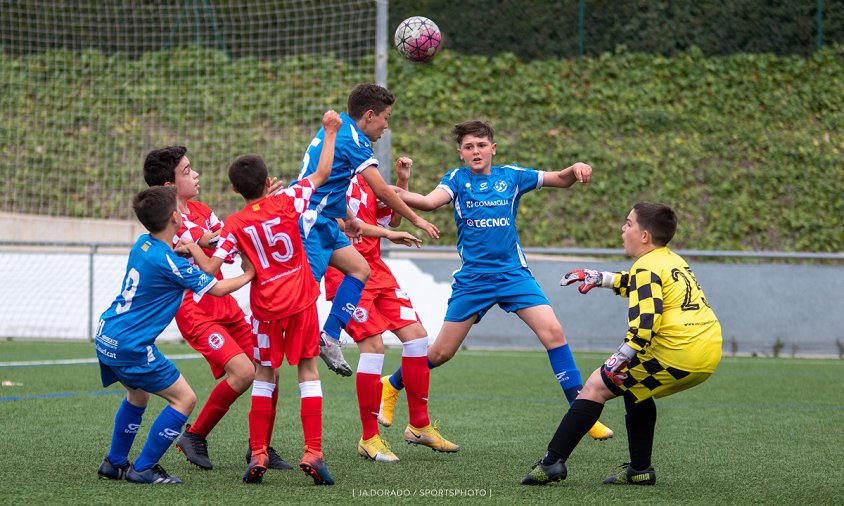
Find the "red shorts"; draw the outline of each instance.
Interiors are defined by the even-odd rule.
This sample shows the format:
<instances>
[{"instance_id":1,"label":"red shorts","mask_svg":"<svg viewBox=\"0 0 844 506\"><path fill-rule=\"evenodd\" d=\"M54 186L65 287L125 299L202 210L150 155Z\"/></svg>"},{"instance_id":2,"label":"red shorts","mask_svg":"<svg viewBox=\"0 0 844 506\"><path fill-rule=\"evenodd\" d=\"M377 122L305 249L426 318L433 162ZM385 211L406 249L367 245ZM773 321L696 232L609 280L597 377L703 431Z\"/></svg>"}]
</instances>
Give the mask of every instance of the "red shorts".
<instances>
[{"instance_id":1,"label":"red shorts","mask_svg":"<svg viewBox=\"0 0 844 506\"><path fill-rule=\"evenodd\" d=\"M355 311L345 329L348 334L357 342L369 337L388 331L393 331L414 323L421 322L407 294L397 286L392 288L372 289L365 289Z\"/></svg>"},{"instance_id":2,"label":"red shorts","mask_svg":"<svg viewBox=\"0 0 844 506\"><path fill-rule=\"evenodd\" d=\"M297 365L301 360L315 357L319 355L319 338L320 328L317 310L315 304L305 310L282 319L266 321L253 318L252 341L254 348L253 360L261 365L276 368L280 367L285 356L289 365Z\"/></svg>"},{"instance_id":3,"label":"red shorts","mask_svg":"<svg viewBox=\"0 0 844 506\"><path fill-rule=\"evenodd\" d=\"M224 367L226 363L238 354L244 353L250 358L253 352L252 335L252 327L249 322L249 318L241 312L242 318L237 319L227 322L212 321L187 328L183 325L178 325L184 338L192 348L201 353L208 363L215 379L221 378L225 373ZM177 324L183 323L177 317Z\"/></svg>"}]
</instances>

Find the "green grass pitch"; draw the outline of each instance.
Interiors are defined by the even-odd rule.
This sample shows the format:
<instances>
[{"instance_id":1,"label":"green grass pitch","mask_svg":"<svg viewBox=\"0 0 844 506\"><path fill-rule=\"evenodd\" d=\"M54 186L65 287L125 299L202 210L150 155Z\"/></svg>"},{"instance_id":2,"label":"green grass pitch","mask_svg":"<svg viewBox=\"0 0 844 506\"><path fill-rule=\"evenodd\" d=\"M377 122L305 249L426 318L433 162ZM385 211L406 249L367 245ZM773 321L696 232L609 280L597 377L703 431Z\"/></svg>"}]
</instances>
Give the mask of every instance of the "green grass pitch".
<instances>
[{"instance_id":1,"label":"green grass pitch","mask_svg":"<svg viewBox=\"0 0 844 506\"><path fill-rule=\"evenodd\" d=\"M260 486L242 484L247 433L248 394L241 398L209 437L209 452L216 468L208 473L192 468L172 447L161 461L166 469L186 482L183 486L146 486L98 480L95 471L107 450L114 414L121 399L119 388L102 389L96 364L21 366L10 362L94 358L90 343L0 342L0 504L223 504L420 503L464 501L487 504L685 504L840 504L844 467L840 440L844 426L843 361L725 357L715 375L699 387L658 401L658 418L653 462L657 472L656 487L601 486L601 478L627 459L623 404L619 399L608 403L601 420L616 431L616 437L604 443L585 438L569 460L569 478L556 487L522 487L518 481L541 456L565 409L562 392L552 376L545 352L462 350L450 363L433 371L429 406L432 420L439 419L444 436L462 445L457 454L442 454L403 443L402 432L407 420L406 396L400 398L394 425L381 431L401 459L396 465L364 461L355 454L360 431L353 378L340 378L322 367L324 397L324 452L338 485L318 488L300 471L269 471ZM293 368L282 367L279 408L273 446L295 466L302 453L298 392ZM203 359L195 358L175 362L199 396L196 414L215 384ZM129 459L136 457L151 422L165 404L156 397L151 402ZM601 363L604 354L575 353L584 377ZM172 344L160 347L166 355L194 353L186 345ZM400 350L389 349L384 371L392 370L400 362ZM346 356L355 366L357 351L347 347Z\"/></svg>"}]
</instances>

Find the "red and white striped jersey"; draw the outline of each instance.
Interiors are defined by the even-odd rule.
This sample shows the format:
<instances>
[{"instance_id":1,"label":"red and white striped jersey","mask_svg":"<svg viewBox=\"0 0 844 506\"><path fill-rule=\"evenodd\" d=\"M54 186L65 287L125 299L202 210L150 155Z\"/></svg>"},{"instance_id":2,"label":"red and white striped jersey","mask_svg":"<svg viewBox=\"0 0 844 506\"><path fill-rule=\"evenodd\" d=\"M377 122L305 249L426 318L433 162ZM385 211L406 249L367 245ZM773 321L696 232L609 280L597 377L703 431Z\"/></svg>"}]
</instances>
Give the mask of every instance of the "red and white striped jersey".
<instances>
[{"instance_id":1,"label":"red and white striped jersey","mask_svg":"<svg viewBox=\"0 0 844 506\"><path fill-rule=\"evenodd\" d=\"M372 225L387 228L393 216L393 210L377 199L373 191L366 182L362 175L358 174L351 180L347 193L347 205L355 217L362 222ZM381 257L381 238L363 237L361 243L354 245L370 266L370 277L366 285L367 289L389 288L398 285L392 273ZM343 274L330 266L326 273L325 280L326 298L331 300L343 278Z\"/></svg>"},{"instance_id":2,"label":"red and white striped jersey","mask_svg":"<svg viewBox=\"0 0 844 506\"><path fill-rule=\"evenodd\" d=\"M244 314L234 298L230 295L223 297L203 297L199 302L195 301L192 292L186 291L183 301L179 310L179 318L189 321L204 322L222 322L235 321L243 318ZM173 245L177 244L182 237L191 242L198 242L204 234L216 232L223 227L223 221L204 203L197 201L187 201L188 212L181 212L183 222L182 227L173 239ZM214 253L213 249L202 249L209 258ZM223 279L222 271L217 272L215 279ZM232 263L233 255L224 259L228 263ZM193 258L189 256L188 261L195 266Z\"/></svg>"},{"instance_id":3,"label":"red and white striped jersey","mask_svg":"<svg viewBox=\"0 0 844 506\"><path fill-rule=\"evenodd\" d=\"M221 233L221 238L214 256L221 259L237 251L246 256L255 267L256 277L252 280L250 290L250 302L252 313L256 318L263 320L275 320L297 313L314 304L319 294L319 287L313 276L303 245L299 224L300 217L306 210L314 189L308 178L286 189L247 205L241 210L228 217Z\"/></svg>"}]
</instances>

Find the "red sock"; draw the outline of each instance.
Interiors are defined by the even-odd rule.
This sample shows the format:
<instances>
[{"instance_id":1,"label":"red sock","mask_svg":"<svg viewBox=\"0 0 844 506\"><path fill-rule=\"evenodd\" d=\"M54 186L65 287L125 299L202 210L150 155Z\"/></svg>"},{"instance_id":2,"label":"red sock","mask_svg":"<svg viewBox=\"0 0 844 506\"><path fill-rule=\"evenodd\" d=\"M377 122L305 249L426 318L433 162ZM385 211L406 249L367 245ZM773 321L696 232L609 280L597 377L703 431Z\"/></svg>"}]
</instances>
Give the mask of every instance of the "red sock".
<instances>
[{"instance_id":1,"label":"red sock","mask_svg":"<svg viewBox=\"0 0 844 506\"><path fill-rule=\"evenodd\" d=\"M366 440L374 436L379 434L377 417L380 407L382 385L380 379L380 375L356 372L356 388L363 433L362 437Z\"/></svg>"},{"instance_id":2,"label":"red sock","mask_svg":"<svg viewBox=\"0 0 844 506\"><path fill-rule=\"evenodd\" d=\"M222 380L213 390L198 416L196 420L191 427L189 432L204 437L208 435L227 412L234 401L238 399L241 394L232 389L226 380Z\"/></svg>"},{"instance_id":3,"label":"red sock","mask_svg":"<svg viewBox=\"0 0 844 506\"><path fill-rule=\"evenodd\" d=\"M272 406L270 422L268 428L267 439L267 443L268 447L271 444L274 426L277 414L277 405L279 396L278 389L277 385L273 392L272 399L271 397Z\"/></svg>"},{"instance_id":4,"label":"red sock","mask_svg":"<svg viewBox=\"0 0 844 506\"><path fill-rule=\"evenodd\" d=\"M430 424L427 405L428 401L430 374L427 361L427 355L419 357L409 356L402 356L401 364L404 384L407 395L410 424L418 428L422 428Z\"/></svg>"},{"instance_id":5,"label":"red sock","mask_svg":"<svg viewBox=\"0 0 844 506\"><path fill-rule=\"evenodd\" d=\"M272 411L272 400L271 396L265 395L255 395L256 390L253 385L252 394L252 408L249 412L249 445L254 451L264 446L269 446L267 439L267 431L269 430L270 418ZM259 392L267 394L270 392L264 391Z\"/></svg>"},{"instance_id":6,"label":"red sock","mask_svg":"<svg viewBox=\"0 0 844 506\"><path fill-rule=\"evenodd\" d=\"M305 445L313 452L321 452L322 442L322 394L320 381L318 380L300 383L301 401L300 414L303 430Z\"/></svg>"}]
</instances>

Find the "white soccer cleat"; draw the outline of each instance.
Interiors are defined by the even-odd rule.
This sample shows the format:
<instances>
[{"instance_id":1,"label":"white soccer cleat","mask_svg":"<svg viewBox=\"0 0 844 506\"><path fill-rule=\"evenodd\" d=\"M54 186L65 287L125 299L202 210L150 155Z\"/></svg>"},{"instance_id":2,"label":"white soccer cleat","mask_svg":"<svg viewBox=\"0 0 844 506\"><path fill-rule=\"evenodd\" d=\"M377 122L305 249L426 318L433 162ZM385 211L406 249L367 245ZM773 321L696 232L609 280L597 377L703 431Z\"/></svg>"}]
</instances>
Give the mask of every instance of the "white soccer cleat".
<instances>
[{"instance_id":1,"label":"white soccer cleat","mask_svg":"<svg viewBox=\"0 0 844 506\"><path fill-rule=\"evenodd\" d=\"M339 341L332 338L323 331L320 335L320 356L330 370L342 376L351 376L353 372L351 368L344 358L341 349L341 345Z\"/></svg>"}]
</instances>

